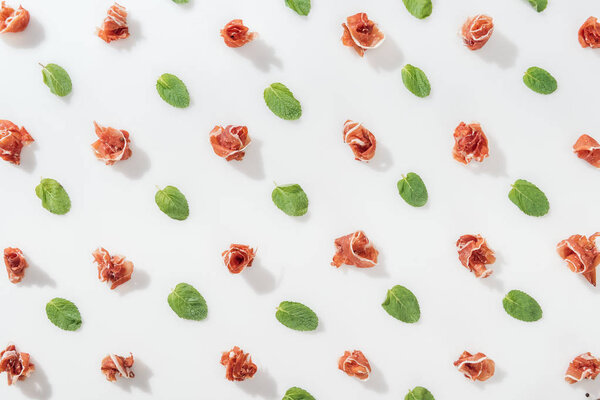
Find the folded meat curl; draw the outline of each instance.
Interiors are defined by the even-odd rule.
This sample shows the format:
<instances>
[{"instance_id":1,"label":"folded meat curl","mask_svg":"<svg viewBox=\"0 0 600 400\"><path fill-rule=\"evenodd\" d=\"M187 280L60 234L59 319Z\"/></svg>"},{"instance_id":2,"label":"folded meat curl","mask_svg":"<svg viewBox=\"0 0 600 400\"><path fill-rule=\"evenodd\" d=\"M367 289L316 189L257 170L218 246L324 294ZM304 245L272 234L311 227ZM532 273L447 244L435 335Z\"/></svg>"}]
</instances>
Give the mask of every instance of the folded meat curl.
<instances>
[{"instance_id":1,"label":"folded meat curl","mask_svg":"<svg viewBox=\"0 0 600 400\"><path fill-rule=\"evenodd\" d=\"M23 278L25 274L25 269L29 266L22 252L19 248L13 248L9 247L4 249L4 261L8 275L9 281L12 283L19 283Z\"/></svg>"},{"instance_id":2,"label":"folded meat curl","mask_svg":"<svg viewBox=\"0 0 600 400\"><path fill-rule=\"evenodd\" d=\"M461 31L462 36L465 46L471 50L477 50L481 48L485 45L492 35L494 26L492 17L481 14L470 18L463 24Z\"/></svg>"},{"instance_id":3,"label":"folded meat curl","mask_svg":"<svg viewBox=\"0 0 600 400\"><path fill-rule=\"evenodd\" d=\"M132 354L128 357L124 357L113 354L109 354L102 359L101 366L101 371L105 376L107 380L111 382L115 382L119 376L127 379L136 377L134 373L131 369L134 363L134 359Z\"/></svg>"},{"instance_id":4,"label":"folded meat curl","mask_svg":"<svg viewBox=\"0 0 600 400\"><path fill-rule=\"evenodd\" d=\"M589 379L594 380L600 373L600 359L596 358L589 352L577 355L569 365L565 375L565 380L570 384L578 382L584 379Z\"/></svg>"},{"instance_id":5,"label":"folded meat curl","mask_svg":"<svg viewBox=\"0 0 600 400\"><path fill-rule=\"evenodd\" d=\"M30 362L30 355L27 353L17 351L15 345L9 345L4 351L0 352L0 373L6 372L7 376L8 386L14 384L18 381L24 380L34 372L35 368L34 364Z\"/></svg>"},{"instance_id":6,"label":"folded meat curl","mask_svg":"<svg viewBox=\"0 0 600 400\"><path fill-rule=\"evenodd\" d=\"M359 350L354 350L351 352L346 350L338 362L338 368L347 374L348 376L355 377L361 380L366 380L369 378L371 371L371 367L369 362L362 352Z\"/></svg>"},{"instance_id":7,"label":"folded meat curl","mask_svg":"<svg viewBox=\"0 0 600 400\"><path fill-rule=\"evenodd\" d=\"M94 262L96 262L98 266L98 276L101 282L109 282L111 285L111 290L114 289L130 280L134 269L134 266L132 262L127 260L124 256L118 255L111 256L107 250L101 247L93 251Z\"/></svg>"},{"instance_id":8,"label":"folded meat curl","mask_svg":"<svg viewBox=\"0 0 600 400\"><path fill-rule=\"evenodd\" d=\"M489 156L489 150L487 137L482 130L480 124L475 123L467 124L461 122L455 130L454 135L455 144L453 150L453 155L454 159L464 164L468 164L473 160L481 162L487 157Z\"/></svg>"},{"instance_id":9,"label":"folded meat curl","mask_svg":"<svg viewBox=\"0 0 600 400\"><path fill-rule=\"evenodd\" d=\"M374 247L363 231L356 231L354 233L335 239L336 254L334 256L331 265L339 268L342 264L349 265L353 265L359 268L369 268L374 266L377 264L378 252Z\"/></svg>"},{"instance_id":10,"label":"folded meat curl","mask_svg":"<svg viewBox=\"0 0 600 400\"><path fill-rule=\"evenodd\" d=\"M565 260L570 270L576 273L581 274L594 286L596 286L596 268L600 263L600 253L596 244L596 240L600 235L599 231L589 237L582 235L573 235L557 244L557 251L560 257Z\"/></svg>"},{"instance_id":11,"label":"folded meat curl","mask_svg":"<svg viewBox=\"0 0 600 400\"><path fill-rule=\"evenodd\" d=\"M228 269L232 274L238 274L248 267L251 267L254 260L255 254L255 250L246 245L240 244L231 244L229 249L222 253L224 263Z\"/></svg>"},{"instance_id":12,"label":"folded meat curl","mask_svg":"<svg viewBox=\"0 0 600 400\"><path fill-rule=\"evenodd\" d=\"M600 144L595 139L585 133L584 135L581 135L573 146L573 150L579 158L584 160L595 167L600 169Z\"/></svg>"},{"instance_id":13,"label":"folded meat curl","mask_svg":"<svg viewBox=\"0 0 600 400\"><path fill-rule=\"evenodd\" d=\"M254 32L249 32L249 28L243 24L243 20L239 19L235 19L227 23L223 28L220 33L224 40L225 44L229 47L233 48L237 48L243 46L248 43L254 40L258 35Z\"/></svg>"},{"instance_id":14,"label":"folded meat curl","mask_svg":"<svg viewBox=\"0 0 600 400\"><path fill-rule=\"evenodd\" d=\"M0 120L0 158L16 165L20 165L20 157L22 149L24 146L34 142L34 140L23 126L20 129L17 125L7 120Z\"/></svg>"},{"instance_id":15,"label":"folded meat curl","mask_svg":"<svg viewBox=\"0 0 600 400\"><path fill-rule=\"evenodd\" d=\"M600 24L596 17L589 17L580 28L578 33L578 37L580 45L584 48L590 47L591 48L600 48Z\"/></svg>"},{"instance_id":16,"label":"folded meat curl","mask_svg":"<svg viewBox=\"0 0 600 400\"><path fill-rule=\"evenodd\" d=\"M242 160L245 155L245 149L250 144L251 140L248 134L248 130L246 126L237 126L229 125L224 128L221 126L215 126L210 133L209 138L214 152L220 157L224 158L228 161L235 160Z\"/></svg>"},{"instance_id":17,"label":"folded meat curl","mask_svg":"<svg viewBox=\"0 0 600 400\"><path fill-rule=\"evenodd\" d=\"M128 131L116 129L111 127L104 127L94 122L95 132L99 139L92 144L92 145L96 158L102 161L107 165L112 165L119 161L130 159L132 152L129 144L130 142Z\"/></svg>"},{"instance_id":18,"label":"folded meat curl","mask_svg":"<svg viewBox=\"0 0 600 400\"><path fill-rule=\"evenodd\" d=\"M21 6L16 10L6 5L6 4L3 0L0 7L0 33L15 33L24 31L28 25L30 20L30 16L29 12L21 7Z\"/></svg>"},{"instance_id":19,"label":"folded meat curl","mask_svg":"<svg viewBox=\"0 0 600 400\"><path fill-rule=\"evenodd\" d=\"M489 248L485 239L480 235L463 235L458 240L456 244L460 262L465 267L475 274L476 278L485 278L492 274L493 270L485 268L487 264L493 264L496 259L494 255L494 251Z\"/></svg>"},{"instance_id":20,"label":"folded meat curl","mask_svg":"<svg viewBox=\"0 0 600 400\"><path fill-rule=\"evenodd\" d=\"M373 49L381 45L385 39L385 35L379 29L373 21L369 20L366 13L357 13L357 14L347 17L346 22L342 24L343 30L343 34L341 39L344 46L352 47L362 58L366 50Z\"/></svg>"},{"instance_id":21,"label":"folded meat curl","mask_svg":"<svg viewBox=\"0 0 600 400\"><path fill-rule=\"evenodd\" d=\"M482 353L477 353L473 355L465 350L454 364L460 372L464 374L465 377L473 381L484 381L492 377L495 371L495 362Z\"/></svg>"},{"instance_id":22,"label":"folded meat curl","mask_svg":"<svg viewBox=\"0 0 600 400\"><path fill-rule=\"evenodd\" d=\"M247 379L252 378L257 371L257 366L253 363L249 354L242 351L237 345L232 349L222 353L221 364L226 367L226 379L233 381L243 381Z\"/></svg>"},{"instance_id":23,"label":"folded meat curl","mask_svg":"<svg viewBox=\"0 0 600 400\"><path fill-rule=\"evenodd\" d=\"M348 144L354 153L355 160L362 161L369 161L374 157L376 149L376 139L374 135L360 123L349 120L344 123L343 138L344 142Z\"/></svg>"},{"instance_id":24,"label":"folded meat curl","mask_svg":"<svg viewBox=\"0 0 600 400\"><path fill-rule=\"evenodd\" d=\"M97 29L97 35L107 43L117 40L126 38L130 35L127 23L127 13L126 8L115 2L109 9L101 27Z\"/></svg>"}]
</instances>

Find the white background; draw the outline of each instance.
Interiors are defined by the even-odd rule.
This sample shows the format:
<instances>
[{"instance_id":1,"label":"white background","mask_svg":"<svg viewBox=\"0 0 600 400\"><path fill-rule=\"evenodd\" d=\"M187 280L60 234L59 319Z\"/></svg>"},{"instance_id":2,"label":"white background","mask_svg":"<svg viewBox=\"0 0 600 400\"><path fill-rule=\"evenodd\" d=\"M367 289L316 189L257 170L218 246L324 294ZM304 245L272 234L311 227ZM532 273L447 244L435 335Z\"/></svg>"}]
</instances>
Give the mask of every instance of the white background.
<instances>
[{"instance_id":1,"label":"white background","mask_svg":"<svg viewBox=\"0 0 600 400\"><path fill-rule=\"evenodd\" d=\"M0 383L0 399L26 399L280 399L289 386L302 386L319 399L401 399L412 386L424 385L439 399L583 399L586 392L600 397L600 383L566 384L562 377L572 357L587 350L600 355L597 290L569 270L555 253L555 243L575 233L590 234L598 230L598 171L573 155L571 146L583 132L600 139L598 106L600 50L582 49L577 40L578 27L591 15L600 16L597 0L551 0L547 10L538 14L523 0L434 1L434 13L424 21L411 17L400 0L315 0L309 17L299 17L279 0L193 0L186 6L166 0L126 0L132 36L108 45L93 34L111 2L23 0L33 19L25 33L0 37L0 117L25 126L37 142L24 149L21 167L0 163L2 181L0 247L21 247L31 265L21 285L0 278L1 344L12 342L33 356L36 374L12 388ZM330 267L335 238L363 228L380 252L380 265L370 270ZM454 241L465 233L482 233L498 256L493 276L479 281L458 262ZM490 156L483 164L465 166L452 160L452 133L460 121L481 123L490 141ZM387 35L386 43L361 58L340 42L344 18L365 10ZM96 160L91 149L94 121L131 132L133 158L111 167ZM227 163L212 152L207 135L215 124L247 124L252 140L244 161ZM99 280L90 252L100 245L135 262L133 280L113 292ZM208 300L209 317L201 323L179 319L169 308L165 297L179 281L193 284ZM551 212L541 219L525 216L506 198L512 182L520 177L536 183L550 198ZM412 326L393 319L380 306L387 290L398 283L410 288L420 300L422 319ZM276 118L263 103L262 90L272 82L284 82L302 103L303 117L294 123ZM377 154L369 165L357 162L341 137L345 119L361 120L378 138ZM277 323L274 310L281 300L302 301L320 315L320 329L311 333L294 332ZM300 183L310 198L309 214L298 219L286 216L271 203L272 184ZM251 353L260 370L253 379L239 384L226 381L219 354L236 344ZM501 300L510 289L522 289L537 299L545 310L543 320L529 324L512 319L503 310ZM467 17L480 12L493 16L497 28L483 50L471 53L456 34ZM43 209L33 191L41 177L57 178L66 188L74 205L66 216L56 216ZM74 301L82 312L83 326L76 332L61 331L45 319L45 303L56 295ZM487 382L469 382L451 364L465 350L483 352L496 361L496 375ZM190 200L190 217L182 222L169 219L154 204L155 186L176 185ZM185 81L192 97L191 107L181 110L165 104L155 92L156 78L167 71ZM409 171L418 172L428 186L430 202L420 210L409 206L397 195L396 180ZM106 353L135 354L135 381L108 383L98 368ZM219 255L232 241L259 248L255 266L239 275L230 275ZM43 86L39 63L59 63L73 80L73 94L61 100ZM371 362L374 374L368 383L347 376L337 369L337 359L346 350L361 349ZM241 18L261 39L238 50L225 47L218 31L233 18ZM533 65L547 69L558 79L559 89L547 97L531 92L521 81L524 70ZM432 85L431 96L421 100L404 89L399 71L406 62L424 69Z\"/></svg>"}]
</instances>

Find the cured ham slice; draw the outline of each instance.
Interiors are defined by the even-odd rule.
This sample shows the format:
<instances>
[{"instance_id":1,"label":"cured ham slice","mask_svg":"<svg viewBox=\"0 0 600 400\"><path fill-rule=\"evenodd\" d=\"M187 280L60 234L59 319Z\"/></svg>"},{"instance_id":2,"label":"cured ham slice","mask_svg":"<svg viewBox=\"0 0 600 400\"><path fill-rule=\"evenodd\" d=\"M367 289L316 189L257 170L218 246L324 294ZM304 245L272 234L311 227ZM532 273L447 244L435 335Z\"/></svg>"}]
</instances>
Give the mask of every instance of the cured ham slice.
<instances>
[{"instance_id":1,"label":"cured ham slice","mask_svg":"<svg viewBox=\"0 0 600 400\"><path fill-rule=\"evenodd\" d=\"M215 153L220 157L224 158L228 161L235 160L242 160L245 155L245 149L250 144L251 140L248 134L248 130L246 126L237 126L229 125L224 128L221 126L215 126L210 133L210 142Z\"/></svg>"},{"instance_id":2,"label":"cured ham slice","mask_svg":"<svg viewBox=\"0 0 600 400\"><path fill-rule=\"evenodd\" d=\"M232 349L222 353L221 364L226 367L226 378L231 381L243 381L247 379L252 378L257 371L257 366L252 361L251 357L248 353L244 353L237 345Z\"/></svg>"},{"instance_id":3,"label":"cured ham slice","mask_svg":"<svg viewBox=\"0 0 600 400\"><path fill-rule=\"evenodd\" d=\"M126 130L121 130L110 127L104 127L94 122L95 132L99 139L93 143L92 146L96 157L107 165L112 165L118 161L126 160L131 157L132 151L129 144L130 144L129 134Z\"/></svg>"},{"instance_id":4,"label":"cured ham slice","mask_svg":"<svg viewBox=\"0 0 600 400\"><path fill-rule=\"evenodd\" d=\"M456 244L460 262L470 271L474 273L477 278L485 278L492 274L493 270L485 268L487 264L493 264L496 259L494 255L494 251L488 247L485 239L480 235L463 235L458 240Z\"/></svg>"},{"instance_id":5,"label":"cured ham slice","mask_svg":"<svg viewBox=\"0 0 600 400\"><path fill-rule=\"evenodd\" d=\"M4 260L10 283L17 283L21 282L25 274L25 269L29 266L22 252L19 248L9 248L4 249Z\"/></svg>"},{"instance_id":6,"label":"cured ham slice","mask_svg":"<svg viewBox=\"0 0 600 400\"><path fill-rule=\"evenodd\" d=\"M495 362L482 353L477 353L473 355L465 350L454 364L460 372L464 374L465 377L473 381L484 381L492 377L495 371Z\"/></svg>"},{"instance_id":7,"label":"cured ham slice","mask_svg":"<svg viewBox=\"0 0 600 400\"><path fill-rule=\"evenodd\" d=\"M20 165L20 157L22 149L24 146L34 142L34 140L23 126L20 128L9 120L0 120L0 158L16 165Z\"/></svg>"},{"instance_id":8,"label":"cured ham slice","mask_svg":"<svg viewBox=\"0 0 600 400\"><path fill-rule=\"evenodd\" d=\"M589 17L580 28L578 33L578 37L580 45L584 48L590 47L591 48L600 48L600 24L596 17Z\"/></svg>"},{"instance_id":9,"label":"cured ham slice","mask_svg":"<svg viewBox=\"0 0 600 400\"><path fill-rule=\"evenodd\" d=\"M570 364L565 374L565 380L570 384L578 382L584 379L589 379L594 380L600 373L600 359L596 358L589 352L578 355Z\"/></svg>"},{"instance_id":10,"label":"cured ham slice","mask_svg":"<svg viewBox=\"0 0 600 400\"><path fill-rule=\"evenodd\" d=\"M573 146L573 149L577 156L597 168L600 168L600 144L595 139L585 133L584 135L580 136L576 142Z\"/></svg>"},{"instance_id":11,"label":"cured ham slice","mask_svg":"<svg viewBox=\"0 0 600 400\"><path fill-rule=\"evenodd\" d=\"M257 37L257 33L253 32L249 32L249 28L243 24L243 20L239 19L235 19L227 23L223 28L220 33L223 38L225 43L228 47L235 48L241 47L255 39Z\"/></svg>"},{"instance_id":12,"label":"cured ham slice","mask_svg":"<svg viewBox=\"0 0 600 400\"><path fill-rule=\"evenodd\" d=\"M111 256L107 250L101 247L93 251L94 262L96 262L98 266L98 276L101 282L107 282L111 284L111 290L112 290L130 280L134 269L134 266L132 262L127 260L124 256L118 255Z\"/></svg>"},{"instance_id":13,"label":"cured ham slice","mask_svg":"<svg viewBox=\"0 0 600 400\"><path fill-rule=\"evenodd\" d=\"M338 368L347 374L348 376L355 377L361 380L367 380L371 372L371 367L368 360L360 350L351 351L345 351L343 355L338 362Z\"/></svg>"},{"instance_id":14,"label":"cured ham slice","mask_svg":"<svg viewBox=\"0 0 600 400\"><path fill-rule=\"evenodd\" d=\"M557 244L557 251L560 257L565 260L570 270L576 273L581 274L594 286L596 286L596 268L600 263L600 253L596 245L596 240L600 233L599 231L589 237L582 235L573 235Z\"/></svg>"},{"instance_id":15,"label":"cured ham slice","mask_svg":"<svg viewBox=\"0 0 600 400\"><path fill-rule=\"evenodd\" d=\"M101 27L97 29L97 35L107 43L117 40L126 38L130 36L127 20L127 13L126 8L115 2L109 9Z\"/></svg>"},{"instance_id":16,"label":"cured ham slice","mask_svg":"<svg viewBox=\"0 0 600 400\"><path fill-rule=\"evenodd\" d=\"M132 369L134 362L134 358L131 352L129 357L123 357L118 355L112 354L107 355L102 359L101 366L101 371L105 376L108 381L113 382L117 381L117 377L120 377L128 379L136 377Z\"/></svg>"},{"instance_id":17,"label":"cured ham slice","mask_svg":"<svg viewBox=\"0 0 600 400\"><path fill-rule=\"evenodd\" d=\"M21 7L21 6L16 10L6 5L3 0L0 7L0 33L15 33L24 31L28 25L30 20L30 16L29 12Z\"/></svg>"},{"instance_id":18,"label":"cured ham slice","mask_svg":"<svg viewBox=\"0 0 600 400\"><path fill-rule=\"evenodd\" d=\"M343 30L343 34L341 39L344 46L352 47L362 58L366 50L377 48L384 42L385 36L373 21L369 20L366 13L358 13L347 18L345 23L342 24Z\"/></svg>"},{"instance_id":19,"label":"cured ham slice","mask_svg":"<svg viewBox=\"0 0 600 400\"><path fill-rule=\"evenodd\" d=\"M30 356L28 353L18 352L15 345L9 345L4 351L0 352L0 373L6 372L9 386L16 383L18 381L22 381L29 377L35 369L34 364L30 362Z\"/></svg>"},{"instance_id":20,"label":"cured ham slice","mask_svg":"<svg viewBox=\"0 0 600 400\"><path fill-rule=\"evenodd\" d=\"M353 265L359 268L369 268L374 266L377 264L378 252L374 247L363 231L357 231L353 233L336 239L334 243L336 248L336 253L333 258L331 265L339 268L342 264L349 265Z\"/></svg>"},{"instance_id":21,"label":"cured ham slice","mask_svg":"<svg viewBox=\"0 0 600 400\"><path fill-rule=\"evenodd\" d=\"M231 244L229 249L222 253L224 263L228 269L232 274L238 274L248 267L251 267L255 256L255 250L246 245L240 244Z\"/></svg>"},{"instance_id":22,"label":"cured ham slice","mask_svg":"<svg viewBox=\"0 0 600 400\"><path fill-rule=\"evenodd\" d=\"M455 144L453 150L453 155L454 159L464 164L468 164L473 160L481 162L489 155L488 140L481 128L480 124L475 123L467 124L461 122L455 130L454 134Z\"/></svg>"},{"instance_id":23,"label":"cured ham slice","mask_svg":"<svg viewBox=\"0 0 600 400\"><path fill-rule=\"evenodd\" d=\"M481 14L470 18L463 24L461 31L462 36L465 46L471 50L477 50L481 48L485 45L492 35L494 26L492 18L486 15Z\"/></svg>"},{"instance_id":24,"label":"cured ham slice","mask_svg":"<svg viewBox=\"0 0 600 400\"><path fill-rule=\"evenodd\" d=\"M374 135L360 123L349 120L347 120L344 125L343 136L344 142L348 144L354 153L355 159L361 161L369 161L374 157L376 149L376 139Z\"/></svg>"}]
</instances>

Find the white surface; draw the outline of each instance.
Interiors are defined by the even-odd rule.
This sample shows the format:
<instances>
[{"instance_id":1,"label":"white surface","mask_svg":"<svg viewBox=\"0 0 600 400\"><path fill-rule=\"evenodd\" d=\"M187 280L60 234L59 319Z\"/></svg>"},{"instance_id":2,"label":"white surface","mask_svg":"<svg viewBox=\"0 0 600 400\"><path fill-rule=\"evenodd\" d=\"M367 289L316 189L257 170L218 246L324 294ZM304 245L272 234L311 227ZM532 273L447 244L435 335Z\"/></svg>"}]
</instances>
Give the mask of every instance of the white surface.
<instances>
[{"instance_id":1,"label":"white surface","mask_svg":"<svg viewBox=\"0 0 600 400\"><path fill-rule=\"evenodd\" d=\"M583 399L586 390L599 397L598 384L567 385L562 376L571 358L584 351L600 354L597 290L568 270L555 253L555 243L575 233L590 234L597 230L598 171L572 155L571 146L582 132L598 137L599 50L580 49L576 31L588 16L600 14L596 0L553 0L540 15L523 0L498 1L486 0L435 1L433 15L422 22L408 14L400 0L315 0L309 18L298 17L279 0L193 0L185 7L167 1L123 0L130 14L131 38L108 45L93 34L111 2L22 0L33 20L24 35L0 38L0 116L26 127L37 142L24 150L22 167L0 163L3 186L0 247L19 246L32 264L22 285L0 278L1 343L12 341L31 355L38 369L30 379L11 388L0 384L0 399L83 399L280 399L287 388L296 385L308 389L317 399L401 399L412 386L427 386L438 399ZM330 267L334 238L363 228L380 251L382 264L371 270ZM499 256L493 277L481 282L459 264L453 243L464 233L482 233ZM491 144L491 156L481 165L462 166L451 158L452 132L460 120L481 122ZM340 43L342 20L363 10L387 33L387 42L361 59ZM95 140L92 121L130 131L134 157L111 168L96 160L89 146ZM253 141L243 162L226 162L213 154L207 135L215 124L247 124ZM131 282L115 291L98 282L90 251L100 245L131 258L136 268ZM176 318L165 301L170 290L181 280L195 285L209 302L209 318L201 323ZM545 191L551 202L551 213L540 219L525 216L506 198L511 184L517 178L529 179ZM387 289L398 283L409 287L419 299L423 318L415 325L404 324L388 316L380 305ZM361 121L378 137L377 155L370 165L358 163L341 139L343 122L348 118ZM264 105L261 92L270 82L283 81L303 104L303 117L295 123L278 119ZM281 300L298 300L312 307L321 318L318 332L301 334L281 326L273 316ZM310 198L309 215L295 219L282 214L270 201L272 182L301 184ZM542 303L544 319L529 325L506 316L500 301L509 289L524 289ZM493 15L497 28L483 51L469 52L456 34L466 17L482 12ZM66 216L54 216L42 208L33 191L41 176L56 178L68 189L74 207ZM250 353L261 370L251 382L235 383L225 380L219 354L237 344ZM496 361L497 374L487 382L470 383L451 364L464 349L484 352ZM44 303L56 295L76 302L85 322L78 332L63 332L45 320ZM184 223L168 219L154 204L155 185L179 186L190 202L191 215ZM188 110L171 108L156 94L155 81L163 72L176 73L187 85L193 100ZM100 360L107 352L135 354L137 379L111 385L99 371ZM408 171L418 172L427 184L431 201L422 210L409 207L397 194L396 181ZM219 255L232 241L258 246L256 265L240 275L229 275ZM74 92L64 100L52 95L42 83L38 62L62 64L72 76ZM361 349L373 365L372 379L365 384L338 371L337 358L347 349ZM261 39L239 50L225 47L218 33L223 24L240 17ZM533 93L521 83L522 73L533 64L548 69L559 81L559 90L548 97ZM432 95L426 99L416 98L403 87L399 71L406 62L423 68L432 83Z\"/></svg>"}]
</instances>

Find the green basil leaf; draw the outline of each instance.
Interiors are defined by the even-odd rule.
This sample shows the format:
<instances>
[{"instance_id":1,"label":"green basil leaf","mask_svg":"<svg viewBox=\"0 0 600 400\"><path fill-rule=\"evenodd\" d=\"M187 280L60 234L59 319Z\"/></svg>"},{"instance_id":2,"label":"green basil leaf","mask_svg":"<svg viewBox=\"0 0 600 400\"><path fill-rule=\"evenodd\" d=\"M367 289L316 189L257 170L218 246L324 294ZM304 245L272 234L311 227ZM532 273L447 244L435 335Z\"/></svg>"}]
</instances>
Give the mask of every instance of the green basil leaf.
<instances>
[{"instance_id":1,"label":"green basil leaf","mask_svg":"<svg viewBox=\"0 0 600 400\"><path fill-rule=\"evenodd\" d=\"M397 185L400 196L410 205L414 207L422 207L427 203L428 195L426 186L418 174L410 172L406 176L402 175L403 179L398 181Z\"/></svg>"},{"instance_id":2,"label":"green basil leaf","mask_svg":"<svg viewBox=\"0 0 600 400\"><path fill-rule=\"evenodd\" d=\"M47 303L46 308L46 313L49 320L55 325L61 329L69 331L75 331L81 326L82 322L80 313L77 307L71 301L61 298L54 298Z\"/></svg>"},{"instance_id":3,"label":"green basil leaf","mask_svg":"<svg viewBox=\"0 0 600 400\"><path fill-rule=\"evenodd\" d=\"M418 386L413 389L409 391L407 395L405 396L404 400L435 400L433 395L432 395L430 391L423 387Z\"/></svg>"},{"instance_id":4,"label":"green basil leaf","mask_svg":"<svg viewBox=\"0 0 600 400\"><path fill-rule=\"evenodd\" d=\"M305 390L298 387L293 387L289 389L288 389L285 394L282 400L315 400L315 398L309 393Z\"/></svg>"},{"instance_id":5,"label":"green basil leaf","mask_svg":"<svg viewBox=\"0 0 600 400\"><path fill-rule=\"evenodd\" d=\"M63 97L69 94L72 90L72 83L69 75L63 68L58 65L54 64L49 64L45 65L40 64L42 67L43 82L47 85L52 93L58 96Z\"/></svg>"},{"instance_id":6,"label":"green basil leaf","mask_svg":"<svg viewBox=\"0 0 600 400\"><path fill-rule=\"evenodd\" d=\"M513 185L508 195L509 199L522 211L529 216L534 216L538 217L547 214L549 210L549 202L545 194L536 186L534 184L522 179L517 179Z\"/></svg>"},{"instance_id":7,"label":"green basil leaf","mask_svg":"<svg viewBox=\"0 0 600 400\"><path fill-rule=\"evenodd\" d=\"M185 220L189 215L189 206L186 198L176 187L170 186L166 186L163 190L160 189L156 192L155 201L161 211L173 219L178 220Z\"/></svg>"},{"instance_id":8,"label":"green basil leaf","mask_svg":"<svg viewBox=\"0 0 600 400\"><path fill-rule=\"evenodd\" d=\"M542 94L550 94L554 92L557 88L557 81L550 73L543 69L538 67L530 67L525 73L523 77L523 81L527 87L536 92Z\"/></svg>"},{"instance_id":9,"label":"green basil leaf","mask_svg":"<svg viewBox=\"0 0 600 400\"><path fill-rule=\"evenodd\" d=\"M269 109L277 116L286 120L296 120L300 118L302 114L301 104L294 96L292 92L287 87L281 83L273 83L264 90L264 99Z\"/></svg>"},{"instance_id":10,"label":"green basil leaf","mask_svg":"<svg viewBox=\"0 0 600 400\"><path fill-rule=\"evenodd\" d=\"M417 67L407 63L401 71L402 80L406 88L415 95L422 98L426 97L430 94L431 88L430 84L427 77L423 71Z\"/></svg>"},{"instance_id":11,"label":"green basil leaf","mask_svg":"<svg viewBox=\"0 0 600 400\"><path fill-rule=\"evenodd\" d=\"M432 12L432 0L403 0L405 6L410 13L417 18L422 19L428 17Z\"/></svg>"},{"instance_id":12,"label":"green basil leaf","mask_svg":"<svg viewBox=\"0 0 600 400\"><path fill-rule=\"evenodd\" d=\"M45 178L47 179L42 179L39 185L35 189L36 196L42 201L42 206L49 211L55 214L62 215L67 213L71 207L71 202L69 197L62 185L53 179Z\"/></svg>"},{"instance_id":13,"label":"green basil leaf","mask_svg":"<svg viewBox=\"0 0 600 400\"><path fill-rule=\"evenodd\" d=\"M528 0L532 7L538 12L542 12L547 7L548 1L549 0Z\"/></svg>"},{"instance_id":14,"label":"green basil leaf","mask_svg":"<svg viewBox=\"0 0 600 400\"><path fill-rule=\"evenodd\" d=\"M414 294L408 289L400 285L396 285L392 289L388 290L386 298L382 305L386 312L393 317L401 321L408 323L416 323L420 318L420 309L418 301Z\"/></svg>"},{"instance_id":15,"label":"green basil leaf","mask_svg":"<svg viewBox=\"0 0 600 400\"><path fill-rule=\"evenodd\" d=\"M318 328L318 317L310 308L300 303L296 302L282 301L276 311L276 317L278 321L288 328L299 331L312 331Z\"/></svg>"},{"instance_id":16,"label":"green basil leaf","mask_svg":"<svg viewBox=\"0 0 600 400\"><path fill-rule=\"evenodd\" d=\"M289 216L301 216L306 214L308 210L308 197L299 184L291 184L290 185L276 186L272 193L272 200L277 207Z\"/></svg>"},{"instance_id":17,"label":"green basil leaf","mask_svg":"<svg viewBox=\"0 0 600 400\"><path fill-rule=\"evenodd\" d=\"M538 302L528 294L518 290L511 290L505 297L503 300L503 306L506 312L511 316L516 319L527 322L537 321L542 318L543 312Z\"/></svg>"},{"instance_id":18,"label":"green basil leaf","mask_svg":"<svg viewBox=\"0 0 600 400\"><path fill-rule=\"evenodd\" d=\"M190 102L190 97L187 89L184 83L177 76L166 73L159 77L156 84L156 88L160 96L164 101L173 106L179 108L185 108L189 106Z\"/></svg>"},{"instance_id":19,"label":"green basil leaf","mask_svg":"<svg viewBox=\"0 0 600 400\"><path fill-rule=\"evenodd\" d=\"M206 302L202 295L192 286L186 283L179 283L175 288L168 296L168 303L171 308L180 318L198 321L205 319L208 311Z\"/></svg>"},{"instance_id":20,"label":"green basil leaf","mask_svg":"<svg viewBox=\"0 0 600 400\"><path fill-rule=\"evenodd\" d=\"M171 0L174 2L178 4L185 4L189 2L189 0Z\"/></svg>"},{"instance_id":21,"label":"green basil leaf","mask_svg":"<svg viewBox=\"0 0 600 400\"><path fill-rule=\"evenodd\" d=\"M286 6L293 10L300 15L305 16L309 14L311 7L311 1L309 0L285 0L285 2Z\"/></svg>"}]
</instances>

